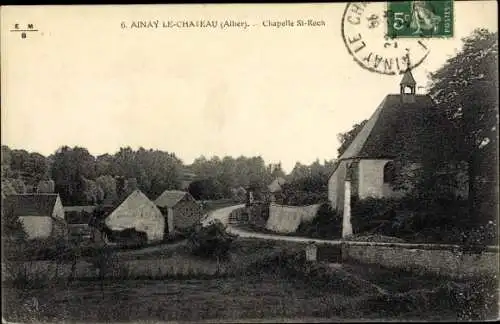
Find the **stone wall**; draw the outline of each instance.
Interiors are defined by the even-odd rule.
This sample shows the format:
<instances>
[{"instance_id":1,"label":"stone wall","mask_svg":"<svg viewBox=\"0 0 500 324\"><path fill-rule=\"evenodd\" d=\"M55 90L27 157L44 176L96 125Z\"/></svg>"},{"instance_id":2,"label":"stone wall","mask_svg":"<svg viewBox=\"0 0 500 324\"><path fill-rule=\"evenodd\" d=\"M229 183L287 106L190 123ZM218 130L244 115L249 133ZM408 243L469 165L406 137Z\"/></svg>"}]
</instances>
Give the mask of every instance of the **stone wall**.
<instances>
[{"instance_id":1,"label":"stone wall","mask_svg":"<svg viewBox=\"0 0 500 324\"><path fill-rule=\"evenodd\" d=\"M202 211L200 206L194 201L180 201L173 209L174 214L173 215L174 227L180 229L184 229L189 228L193 226L200 221L202 215Z\"/></svg>"},{"instance_id":2,"label":"stone wall","mask_svg":"<svg viewBox=\"0 0 500 324\"><path fill-rule=\"evenodd\" d=\"M428 245L403 246L403 244L385 244L354 242L350 242L342 245L342 257L345 262L350 260L370 264L376 264L389 268L413 271L419 273L427 273L446 276L454 278L473 277L483 275L491 275L498 274L499 268L499 256L498 249L491 248L481 254L464 254L454 251L449 248L438 247L433 245Z\"/></svg>"},{"instance_id":3,"label":"stone wall","mask_svg":"<svg viewBox=\"0 0 500 324\"><path fill-rule=\"evenodd\" d=\"M267 221L266 228L273 231L283 233L288 233L295 232L300 224L303 222L312 220L315 217L320 206L320 204L318 204L307 206L284 206L275 204L271 204L269 210L269 217Z\"/></svg>"}]
</instances>

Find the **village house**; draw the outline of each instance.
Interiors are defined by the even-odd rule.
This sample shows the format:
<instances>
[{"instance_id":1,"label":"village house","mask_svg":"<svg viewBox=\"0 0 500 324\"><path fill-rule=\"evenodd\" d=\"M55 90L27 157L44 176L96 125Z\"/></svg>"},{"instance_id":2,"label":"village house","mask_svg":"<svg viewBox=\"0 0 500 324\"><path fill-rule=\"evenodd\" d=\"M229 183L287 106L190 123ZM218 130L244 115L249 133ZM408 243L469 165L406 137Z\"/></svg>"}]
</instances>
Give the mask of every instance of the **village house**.
<instances>
[{"instance_id":1,"label":"village house","mask_svg":"<svg viewBox=\"0 0 500 324\"><path fill-rule=\"evenodd\" d=\"M127 240L132 241L136 240L140 243L159 241L163 239L165 223L164 218L161 212L153 202L143 193L139 190L135 190L111 205L99 206L94 210L93 215L89 224L91 228L91 237L94 242L103 242L107 244L120 243Z\"/></svg>"},{"instance_id":2,"label":"village house","mask_svg":"<svg viewBox=\"0 0 500 324\"><path fill-rule=\"evenodd\" d=\"M329 180L328 187L328 197L332 207L339 210L344 210L345 180L350 179L351 196L360 199L371 197L377 198L388 197L401 197L406 192L400 189L395 190L393 186L398 172L412 172L419 168L419 160L413 163L404 170L397 170L394 160L399 153L404 152L407 146L413 144L418 147L420 135L424 133L426 124L425 116L431 116L435 107L433 100L429 95L416 94L416 83L410 71L406 71L400 84L400 93L387 95L368 121L362 128L355 138L338 160L334 171Z\"/></svg>"},{"instance_id":3,"label":"village house","mask_svg":"<svg viewBox=\"0 0 500 324\"><path fill-rule=\"evenodd\" d=\"M176 229L183 230L191 227L201 220L202 212L201 206L198 203L190 193L185 191L169 190L165 190L155 201L155 203L165 216L166 220L166 224L165 233L172 235Z\"/></svg>"},{"instance_id":4,"label":"village house","mask_svg":"<svg viewBox=\"0 0 500 324\"><path fill-rule=\"evenodd\" d=\"M13 195L6 195L2 202L4 205L4 212L10 216L17 217L22 223L28 239L32 240L37 239L43 239L56 238L67 239L68 233L67 224L65 220L65 212L60 198L58 194L17 194Z\"/></svg>"},{"instance_id":5,"label":"village house","mask_svg":"<svg viewBox=\"0 0 500 324\"><path fill-rule=\"evenodd\" d=\"M75 240L89 240L91 236L90 232L91 232L89 224L91 218L96 208L96 206L89 205L91 206L64 206L65 217L68 227L69 238Z\"/></svg>"}]
</instances>

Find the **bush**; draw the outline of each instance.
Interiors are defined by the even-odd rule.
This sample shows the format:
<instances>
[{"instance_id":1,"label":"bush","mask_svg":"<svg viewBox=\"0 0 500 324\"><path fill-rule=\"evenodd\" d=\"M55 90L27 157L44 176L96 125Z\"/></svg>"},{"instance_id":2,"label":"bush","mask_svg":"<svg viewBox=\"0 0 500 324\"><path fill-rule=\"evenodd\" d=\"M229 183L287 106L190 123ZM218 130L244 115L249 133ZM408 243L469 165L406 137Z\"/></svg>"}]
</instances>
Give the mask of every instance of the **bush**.
<instances>
[{"instance_id":1,"label":"bush","mask_svg":"<svg viewBox=\"0 0 500 324\"><path fill-rule=\"evenodd\" d=\"M286 190L285 195L284 204L291 206L300 206L311 205L321 203L328 201L328 197L327 192L317 192L298 190Z\"/></svg>"},{"instance_id":2,"label":"bush","mask_svg":"<svg viewBox=\"0 0 500 324\"><path fill-rule=\"evenodd\" d=\"M451 298L458 312L458 320L479 320L492 319L498 317L498 281L496 277L486 277L484 278L475 279L465 284L455 284L449 289Z\"/></svg>"},{"instance_id":3,"label":"bush","mask_svg":"<svg viewBox=\"0 0 500 324\"><path fill-rule=\"evenodd\" d=\"M189 236L189 243L194 254L199 256L208 257L227 258L229 254L228 253L232 243L236 236L228 233L225 225L216 219L214 222L206 227L197 227L193 233Z\"/></svg>"},{"instance_id":4,"label":"bush","mask_svg":"<svg viewBox=\"0 0 500 324\"><path fill-rule=\"evenodd\" d=\"M269 212L270 204L266 202L257 202L247 205L243 213L246 213L248 217L250 223L258 227L264 227L269 217Z\"/></svg>"},{"instance_id":5,"label":"bush","mask_svg":"<svg viewBox=\"0 0 500 324\"><path fill-rule=\"evenodd\" d=\"M400 201L384 198L380 199L374 198L368 198L362 200L354 201L352 205L351 214L351 221L354 234L368 232L375 229L380 230L386 222L396 221L395 213ZM385 235L391 235L386 232Z\"/></svg>"},{"instance_id":6,"label":"bush","mask_svg":"<svg viewBox=\"0 0 500 324\"><path fill-rule=\"evenodd\" d=\"M10 260L65 260L72 257L75 247L73 246L67 241L61 238L56 239L52 238L50 239L22 241L18 242L15 244L10 243L6 244L4 251L6 258Z\"/></svg>"},{"instance_id":7,"label":"bush","mask_svg":"<svg viewBox=\"0 0 500 324\"><path fill-rule=\"evenodd\" d=\"M481 225L476 222L473 217L469 217L467 201L453 198L436 198L418 199L407 197L402 199L380 198L369 198L353 202L351 220L354 234L372 234L397 237L413 242L457 244L478 246L482 245L493 244L498 236L493 222Z\"/></svg>"},{"instance_id":8,"label":"bush","mask_svg":"<svg viewBox=\"0 0 500 324\"><path fill-rule=\"evenodd\" d=\"M120 244L121 246L136 247L145 246L148 242L147 233L140 231L138 231L134 228L130 228L119 231L110 230L109 228L105 227L103 230L106 235L111 242Z\"/></svg>"},{"instance_id":9,"label":"bush","mask_svg":"<svg viewBox=\"0 0 500 324\"><path fill-rule=\"evenodd\" d=\"M316 216L313 220L306 222L300 224L296 232L298 234L314 238L334 239L341 238L342 234L342 215L338 211L333 209L329 203L325 203L320 206L317 212Z\"/></svg>"}]
</instances>

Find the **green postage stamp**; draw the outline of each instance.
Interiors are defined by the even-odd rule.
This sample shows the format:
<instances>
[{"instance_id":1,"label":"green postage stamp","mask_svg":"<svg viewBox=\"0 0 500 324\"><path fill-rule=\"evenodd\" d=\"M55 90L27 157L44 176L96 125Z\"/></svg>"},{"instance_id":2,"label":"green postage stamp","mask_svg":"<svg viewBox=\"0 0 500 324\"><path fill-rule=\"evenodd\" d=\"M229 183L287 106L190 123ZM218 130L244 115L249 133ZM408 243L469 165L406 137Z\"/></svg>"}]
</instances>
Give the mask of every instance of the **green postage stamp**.
<instances>
[{"instance_id":1,"label":"green postage stamp","mask_svg":"<svg viewBox=\"0 0 500 324\"><path fill-rule=\"evenodd\" d=\"M453 37L454 18L453 13L453 0L434 0L432 1L399 1L395 2L389 1L387 5L388 9L387 22L387 26L388 36L392 38L430 37Z\"/></svg>"}]
</instances>

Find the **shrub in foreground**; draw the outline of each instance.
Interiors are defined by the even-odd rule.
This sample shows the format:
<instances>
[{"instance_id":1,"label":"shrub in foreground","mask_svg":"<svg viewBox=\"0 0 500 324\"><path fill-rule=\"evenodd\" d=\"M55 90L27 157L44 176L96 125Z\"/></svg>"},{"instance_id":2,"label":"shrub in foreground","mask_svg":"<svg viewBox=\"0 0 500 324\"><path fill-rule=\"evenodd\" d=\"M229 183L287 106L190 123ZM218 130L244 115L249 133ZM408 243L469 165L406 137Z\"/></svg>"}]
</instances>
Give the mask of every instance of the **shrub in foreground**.
<instances>
[{"instance_id":1,"label":"shrub in foreground","mask_svg":"<svg viewBox=\"0 0 500 324\"><path fill-rule=\"evenodd\" d=\"M205 257L228 258L230 247L236 236L228 233L224 224L217 220L205 227L197 226L196 228L189 238L189 242L193 254Z\"/></svg>"},{"instance_id":2,"label":"shrub in foreground","mask_svg":"<svg viewBox=\"0 0 500 324\"><path fill-rule=\"evenodd\" d=\"M333 209L329 203L325 203L320 206L317 212L316 216L313 220L306 222L300 224L295 234L303 235L303 236L315 238L334 239L340 238L342 234L342 216L337 210Z\"/></svg>"}]
</instances>

